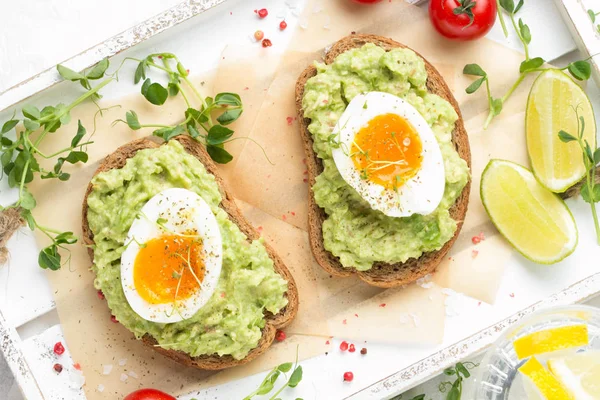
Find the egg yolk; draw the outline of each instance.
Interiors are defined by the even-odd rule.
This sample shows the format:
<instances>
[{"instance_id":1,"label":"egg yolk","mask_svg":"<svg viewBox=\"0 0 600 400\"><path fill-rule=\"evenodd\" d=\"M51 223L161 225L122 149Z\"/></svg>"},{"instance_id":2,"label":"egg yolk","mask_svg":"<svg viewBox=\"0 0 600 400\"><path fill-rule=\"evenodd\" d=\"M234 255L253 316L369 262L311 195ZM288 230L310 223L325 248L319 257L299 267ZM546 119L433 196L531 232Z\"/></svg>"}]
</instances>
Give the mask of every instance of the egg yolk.
<instances>
[{"instance_id":1,"label":"egg yolk","mask_svg":"<svg viewBox=\"0 0 600 400\"><path fill-rule=\"evenodd\" d=\"M350 155L355 167L360 173L362 178L382 186L388 189L396 190L408 180L416 175L421 167L422 159L422 143L416 130L407 120L398 115L390 113L377 116L370 120L367 125L360 129L356 135L350 149Z\"/></svg>"},{"instance_id":2,"label":"egg yolk","mask_svg":"<svg viewBox=\"0 0 600 400\"><path fill-rule=\"evenodd\" d=\"M199 290L200 285L205 275L205 268L202 258L202 243L200 239L193 237L187 237L179 235L166 235L149 240L139 251L134 261L134 282L136 291L143 299L152 304L163 304L186 299L190 297Z\"/></svg>"}]
</instances>

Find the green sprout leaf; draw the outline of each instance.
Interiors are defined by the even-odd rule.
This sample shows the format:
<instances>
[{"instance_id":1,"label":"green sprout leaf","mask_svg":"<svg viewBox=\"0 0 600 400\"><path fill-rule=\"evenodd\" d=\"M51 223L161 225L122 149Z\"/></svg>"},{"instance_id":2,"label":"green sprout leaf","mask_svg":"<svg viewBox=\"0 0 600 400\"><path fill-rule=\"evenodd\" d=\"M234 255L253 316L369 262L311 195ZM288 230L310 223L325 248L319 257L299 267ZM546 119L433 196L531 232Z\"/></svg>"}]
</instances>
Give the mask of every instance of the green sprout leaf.
<instances>
[{"instance_id":1,"label":"green sprout leaf","mask_svg":"<svg viewBox=\"0 0 600 400\"><path fill-rule=\"evenodd\" d=\"M586 139L585 144L585 153L588 158L588 159L592 164L594 161L594 156L588 141Z\"/></svg>"},{"instance_id":2,"label":"green sprout leaf","mask_svg":"<svg viewBox=\"0 0 600 400\"><path fill-rule=\"evenodd\" d=\"M521 63L519 71L522 73L526 72L530 72L535 70L539 68L543 65L545 61L540 57L536 57L528 60L526 60Z\"/></svg>"},{"instance_id":3,"label":"green sprout leaf","mask_svg":"<svg viewBox=\"0 0 600 400\"><path fill-rule=\"evenodd\" d=\"M141 61L138 65L135 72L134 77L134 84L138 84L142 79L145 80L146 78L145 67L146 69L146 63L145 61Z\"/></svg>"},{"instance_id":4,"label":"green sprout leaf","mask_svg":"<svg viewBox=\"0 0 600 400\"><path fill-rule=\"evenodd\" d=\"M594 153L594 164L599 164L600 162L600 148L597 148Z\"/></svg>"},{"instance_id":5,"label":"green sprout leaf","mask_svg":"<svg viewBox=\"0 0 600 400\"><path fill-rule=\"evenodd\" d=\"M55 244L59 245L62 244L72 244L76 243L78 239L77 238L73 233L74 232L63 232L58 235L54 238Z\"/></svg>"},{"instance_id":6,"label":"green sprout leaf","mask_svg":"<svg viewBox=\"0 0 600 400\"><path fill-rule=\"evenodd\" d=\"M529 26L525 24L522 20L523 19L519 19L518 24L520 32L521 37L525 43L526 44L530 44L531 42L531 34Z\"/></svg>"},{"instance_id":7,"label":"green sprout leaf","mask_svg":"<svg viewBox=\"0 0 600 400\"><path fill-rule=\"evenodd\" d=\"M593 24L596 20L596 16L595 12L592 9L588 9L587 12Z\"/></svg>"},{"instance_id":8,"label":"green sprout leaf","mask_svg":"<svg viewBox=\"0 0 600 400\"><path fill-rule=\"evenodd\" d=\"M463 69L463 74L467 75L471 75L484 77L488 75L487 74L478 64L467 64Z\"/></svg>"},{"instance_id":9,"label":"green sprout leaf","mask_svg":"<svg viewBox=\"0 0 600 400\"><path fill-rule=\"evenodd\" d=\"M52 245L47 247L42 250L39 255L38 259L38 263L42 269L49 269L55 271L60 269L61 265L61 257L58 251L57 245Z\"/></svg>"},{"instance_id":10,"label":"green sprout leaf","mask_svg":"<svg viewBox=\"0 0 600 400\"><path fill-rule=\"evenodd\" d=\"M226 125L230 124L239 118L243 111L241 108L237 108L239 109L233 109L225 111L225 112L218 117L217 116L217 120L221 125Z\"/></svg>"},{"instance_id":11,"label":"green sprout leaf","mask_svg":"<svg viewBox=\"0 0 600 400\"><path fill-rule=\"evenodd\" d=\"M563 130L560 130L558 134L559 139L563 142L566 143L577 140L577 138L567 132Z\"/></svg>"},{"instance_id":12,"label":"green sprout leaf","mask_svg":"<svg viewBox=\"0 0 600 400\"><path fill-rule=\"evenodd\" d=\"M145 97L148 90L149 87L152 83L150 79L151 78L147 78L143 83L141 89L141 94Z\"/></svg>"},{"instance_id":13,"label":"green sprout leaf","mask_svg":"<svg viewBox=\"0 0 600 400\"><path fill-rule=\"evenodd\" d=\"M219 145L223 143L233 135L234 131L228 128L218 125L214 125L209 131L207 137L207 143L210 145Z\"/></svg>"},{"instance_id":14,"label":"green sprout leaf","mask_svg":"<svg viewBox=\"0 0 600 400\"><path fill-rule=\"evenodd\" d=\"M153 134L154 136L161 137L163 140L168 141L177 136L185 132L185 128L181 125L178 125L174 127L161 128L154 131Z\"/></svg>"},{"instance_id":15,"label":"green sprout leaf","mask_svg":"<svg viewBox=\"0 0 600 400\"><path fill-rule=\"evenodd\" d=\"M81 74L69 68L62 65L58 64L56 68L61 77L66 80L75 81L85 80L85 77Z\"/></svg>"},{"instance_id":16,"label":"green sprout leaf","mask_svg":"<svg viewBox=\"0 0 600 400\"><path fill-rule=\"evenodd\" d=\"M13 129L19 122L19 120L12 119L7 121L3 124L1 131L1 134L3 134L7 133Z\"/></svg>"},{"instance_id":17,"label":"green sprout leaf","mask_svg":"<svg viewBox=\"0 0 600 400\"><path fill-rule=\"evenodd\" d=\"M226 105L235 106L239 106L242 104L241 99L239 95L234 93L224 92L225 93L220 93L215 96L214 100L214 104L217 105L221 106Z\"/></svg>"},{"instance_id":18,"label":"green sprout leaf","mask_svg":"<svg viewBox=\"0 0 600 400\"><path fill-rule=\"evenodd\" d=\"M126 112L126 121L128 126L133 130L137 130L141 129L141 125L139 121L137 113L133 110L129 110L131 111Z\"/></svg>"},{"instance_id":19,"label":"green sprout leaf","mask_svg":"<svg viewBox=\"0 0 600 400\"><path fill-rule=\"evenodd\" d=\"M284 373L286 373L290 371L294 363L288 362L287 363L281 364L277 367L278 370Z\"/></svg>"},{"instance_id":20,"label":"green sprout leaf","mask_svg":"<svg viewBox=\"0 0 600 400\"><path fill-rule=\"evenodd\" d=\"M65 161L66 161L72 164L75 164L79 162L86 163L88 160L88 155L86 152L80 151L71 151L65 159Z\"/></svg>"},{"instance_id":21,"label":"green sprout leaf","mask_svg":"<svg viewBox=\"0 0 600 400\"><path fill-rule=\"evenodd\" d=\"M517 14L520 9L521 9L524 4L524 0L519 0L519 2L516 7L514 11L514 14Z\"/></svg>"},{"instance_id":22,"label":"green sprout leaf","mask_svg":"<svg viewBox=\"0 0 600 400\"><path fill-rule=\"evenodd\" d=\"M501 112L503 108L503 103L502 99L498 98L499 99L492 99L491 102L492 111L495 116L499 115Z\"/></svg>"},{"instance_id":23,"label":"green sprout leaf","mask_svg":"<svg viewBox=\"0 0 600 400\"><path fill-rule=\"evenodd\" d=\"M456 364L456 369L458 373L462 374L464 378L469 378L471 374L470 373L466 367L461 363L460 362Z\"/></svg>"},{"instance_id":24,"label":"green sprout leaf","mask_svg":"<svg viewBox=\"0 0 600 400\"><path fill-rule=\"evenodd\" d=\"M157 105L163 105L166 101L168 97L168 93L167 89L163 87L160 83L150 83L145 92L146 93L142 93L147 100L152 104Z\"/></svg>"},{"instance_id":25,"label":"green sprout leaf","mask_svg":"<svg viewBox=\"0 0 600 400\"><path fill-rule=\"evenodd\" d=\"M191 123L187 125L187 130L189 134L192 138L197 139L200 135L199 131L196 128L192 123Z\"/></svg>"},{"instance_id":26,"label":"green sprout leaf","mask_svg":"<svg viewBox=\"0 0 600 400\"><path fill-rule=\"evenodd\" d=\"M294 370L292 374L288 383L288 386L293 388L297 386L300 382L302 379L303 373L302 366L298 365Z\"/></svg>"},{"instance_id":27,"label":"green sprout leaf","mask_svg":"<svg viewBox=\"0 0 600 400\"><path fill-rule=\"evenodd\" d=\"M40 124L37 122L32 120L26 119L23 122L25 129L31 132L35 131L40 128Z\"/></svg>"},{"instance_id":28,"label":"green sprout leaf","mask_svg":"<svg viewBox=\"0 0 600 400\"><path fill-rule=\"evenodd\" d=\"M86 134L86 130L82 124L80 119L79 121L78 119L78 129L76 134L73 138L71 142L71 147L75 148L80 142L85 135Z\"/></svg>"},{"instance_id":29,"label":"green sprout leaf","mask_svg":"<svg viewBox=\"0 0 600 400\"><path fill-rule=\"evenodd\" d=\"M213 145L207 145L207 151L208 153L214 161L220 164L226 164L230 162L233 158L233 156L223 148Z\"/></svg>"},{"instance_id":30,"label":"green sprout leaf","mask_svg":"<svg viewBox=\"0 0 600 400\"><path fill-rule=\"evenodd\" d=\"M589 62L582 60L571 63L567 66L568 70L572 76L578 80L582 81L590 79L591 74L591 66Z\"/></svg>"},{"instance_id":31,"label":"green sprout leaf","mask_svg":"<svg viewBox=\"0 0 600 400\"><path fill-rule=\"evenodd\" d=\"M22 108L22 113L25 117L30 119L33 120L38 120L41 116L41 114L38 108L34 106L30 105L27 105Z\"/></svg>"},{"instance_id":32,"label":"green sprout leaf","mask_svg":"<svg viewBox=\"0 0 600 400\"><path fill-rule=\"evenodd\" d=\"M467 94L471 94L477 91L485 81L487 78L485 77L481 77L483 78L480 78L471 83L465 90Z\"/></svg>"},{"instance_id":33,"label":"green sprout leaf","mask_svg":"<svg viewBox=\"0 0 600 400\"><path fill-rule=\"evenodd\" d=\"M500 0L500 4L503 9L510 14L514 13L515 7L514 1L512 0Z\"/></svg>"},{"instance_id":34,"label":"green sprout leaf","mask_svg":"<svg viewBox=\"0 0 600 400\"><path fill-rule=\"evenodd\" d=\"M32 194L26 189L24 188L21 193L20 198L20 206L26 210L30 210L34 209L36 205L36 201Z\"/></svg>"},{"instance_id":35,"label":"green sprout leaf","mask_svg":"<svg viewBox=\"0 0 600 400\"><path fill-rule=\"evenodd\" d=\"M86 75L87 78L92 80L96 80L102 78L104 75L109 66L109 62L108 58L105 58L102 60L93 67Z\"/></svg>"}]
</instances>

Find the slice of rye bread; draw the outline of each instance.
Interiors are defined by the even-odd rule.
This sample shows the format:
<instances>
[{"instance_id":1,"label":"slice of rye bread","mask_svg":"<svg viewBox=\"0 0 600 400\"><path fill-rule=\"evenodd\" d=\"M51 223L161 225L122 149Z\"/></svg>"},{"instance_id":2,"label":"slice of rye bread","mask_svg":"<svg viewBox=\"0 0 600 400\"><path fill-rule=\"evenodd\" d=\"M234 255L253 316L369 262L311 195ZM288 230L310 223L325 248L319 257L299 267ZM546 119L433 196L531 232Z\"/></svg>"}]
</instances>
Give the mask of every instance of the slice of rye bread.
<instances>
[{"instance_id":1,"label":"slice of rye bread","mask_svg":"<svg viewBox=\"0 0 600 400\"><path fill-rule=\"evenodd\" d=\"M302 100L306 81L316 75L317 71L313 65L305 69L297 80L295 94L296 106L307 160L309 187L309 234L312 251L319 265L331 275L346 277L356 273L361 280L371 285L385 288L394 287L410 283L433 272L446 255L458 236L467 211L470 188L470 179L455 203L450 209L450 215L458 224L455 234L440 250L425 253L417 259L412 258L403 263L392 264L381 262L376 262L370 270L364 271L343 267L338 258L325 249L323 240L322 225L327 216L324 210L317 205L312 192L316 177L323 171L322 161L313 150L313 140L308 128L311 120L303 117ZM471 167L470 147L459 107L449 88L437 70L421 56L425 62L428 77L426 85L429 92L436 94L448 101L455 109L459 117L452 134L452 140L459 155ZM325 63L331 64L337 56L350 49L360 47L367 43L373 43L388 51L395 48L407 48L407 46L387 38L375 35L353 34L336 42L326 53Z\"/></svg>"},{"instance_id":2,"label":"slice of rye bread","mask_svg":"<svg viewBox=\"0 0 600 400\"><path fill-rule=\"evenodd\" d=\"M262 330L262 336L256 348L252 349L244 359L238 360L229 355L220 356L216 354L193 357L186 353L180 351L164 349L157 346L157 341L147 333L142 339L143 343L160 353L182 364L192 367L205 370L219 370L237 366L248 363L266 351L274 341L276 331L288 325L294 318L298 310L298 290L295 282L291 274L273 248L265 243L265 247L269 256L273 260L275 271L283 277L288 283L288 289L286 295L288 302L287 306L275 315L265 310L265 326ZM220 206L247 237L249 242L259 239L260 235L250 224L241 213L218 173L216 166L201 144L187 136L180 136L173 139L180 142L188 153L194 156L204 165L208 172L215 176L222 198ZM156 138L143 138L124 145L105 158L101 163L95 174L113 169L122 168L128 159L134 156L139 150L157 148L161 145ZM87 199L93 188L91 182L88 186L83 202L82 216L83 242L87 245L94 245L93 235L88 224L87 215L88 208ZM88 247L89 255L93 263L93 247Z\"/></svg>"}]
</instances>

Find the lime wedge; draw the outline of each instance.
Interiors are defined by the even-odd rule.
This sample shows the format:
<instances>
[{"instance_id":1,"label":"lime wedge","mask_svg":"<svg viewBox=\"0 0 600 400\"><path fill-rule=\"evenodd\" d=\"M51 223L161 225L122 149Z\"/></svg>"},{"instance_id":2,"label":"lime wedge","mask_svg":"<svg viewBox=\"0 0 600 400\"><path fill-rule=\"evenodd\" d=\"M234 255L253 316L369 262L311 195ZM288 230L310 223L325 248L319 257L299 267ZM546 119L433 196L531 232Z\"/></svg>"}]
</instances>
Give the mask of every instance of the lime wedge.
<instances>
[{"instance_id":1,"label":"lime wedge","mask_svg":"<svg viewBox=\"0 0 600 400\"><path fill-rule=\"evenodd\" d=\"M591 103L584 91L571 78L561 71L551 69L542 73L533 84L528 100L526 112L526 126L527 146L533 172L542 185L553 192L563 192L582 179L586 171L583 163L581 150L577 142L563 143L558 137L558 131L563 130L574 136L578 136L578 116L583 117L585 122L584 137L594 149L596 141L596 125Z\"/></svg>"},{"instance_id":2,"label":"lime wedge","mask_svg":"<svg viewBox=\"0 0 600 400\"><path fill-rule=\"evenodd\" d=\"M532 261L543 264L553 264L565 258L573 252L578 242L578 235L574 218L562 199L546 189L538 182L530 171L520 165L504 160L490 160L482 175L480 191L483 204L491 220L499 231L519 252Z\"/></svg>"}]
</instances>

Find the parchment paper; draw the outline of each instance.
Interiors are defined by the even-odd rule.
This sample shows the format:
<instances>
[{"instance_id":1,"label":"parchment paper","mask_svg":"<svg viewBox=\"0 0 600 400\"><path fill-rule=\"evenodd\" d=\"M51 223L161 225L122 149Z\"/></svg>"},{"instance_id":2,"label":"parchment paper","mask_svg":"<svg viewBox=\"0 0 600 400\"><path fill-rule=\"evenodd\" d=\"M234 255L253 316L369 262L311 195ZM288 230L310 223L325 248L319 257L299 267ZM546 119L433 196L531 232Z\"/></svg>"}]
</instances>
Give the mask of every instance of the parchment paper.
<instances>
[{"instance_id":1,"label":"parchment paper","mask_svg":"<svg viewBox=\"0 0 600 400\"><path fill-rule=\"evenodd\" d=\"M467 98L462 90L470 81L459 73L466 62L477 62L485 66L493 80L492 88L507 87L515 77L521 58L510 50L486 41L456 44L440 39L430 27L422 10L397 2L364 8L345 1L318 1L321 10L315 14L314 4L308 5L303 18L308 20L308 28L299 30L291 48L279 64L261 49L261 60L244 61L234 47L225 50L223 62L214 82L215 91L235 91L241 94L247 110L236 126L236 137L249 136L262 145L275 165L270 165L254 143L242 139L227 145L236 160L221 170L244 213L281 255L294 275L300 290L300 311L289 331L289 339L272 347L267 354L251 364L212 376L174 363L144 347L123 326L111 322L109 309L96 295L85 249L80 246L73 249L71 267L48 274L56 295L57 306L68 345L87 378L86 393L89 399L117 398L141 386L153 386L177 394L242 377L293 359L298 343L301 357L309 357L326 351L326 338L331 335L374 341L386 341L393 337L397 343L438 343L442 342L445 317L443 287L449 287L486 301L493 302L509 249L496 235L481 206L478 194L479 175L490 156L506 158L526 164L524 154L513 154L523 140L523 115L526 90L518 90L500 118L485 132L481 131L486 105L483 93ZM462 234L448 261L442 265L432 282L386 291L368 286L353 279L333 279L317 266L310 252L306 230L306 210L307 190L302 150L294 108L293 86L298 74L310 61L320 57L322 48L352 31L363 31L389 36L414 48L440 68L461 103L470 136L473 159L473 186L470 207ZM183 102L171 102L157 113L155 108L136 96L118 100L123 108L110 110L99 123L94 145L89 146L90 162L84 167L69 168L73 178L68 183L38 182L30 188L38 200L35 216L44 225L80 233L80 207L84 191L100 159L120 145L151 132L145 131L132 132L125 125L109 126L114 119L123 117L125 110L136 109L141 121L175 122L183 111ZM75 129L72 125L56 133L51 148L59 149L69 142ZM74 119L81 118L87 127L92 127L93 106L86 106L73 113ZM475 247L470 242L471 234L486 231L487 240ZM121 381L121 374L133 370L138 377ZM114 365L110 375L103 375L103 365ZM102 394L96 390L99 383L107 387ZM478 257L471 257L475 248L479 253Z\"/></svg>"}]
</instances>

